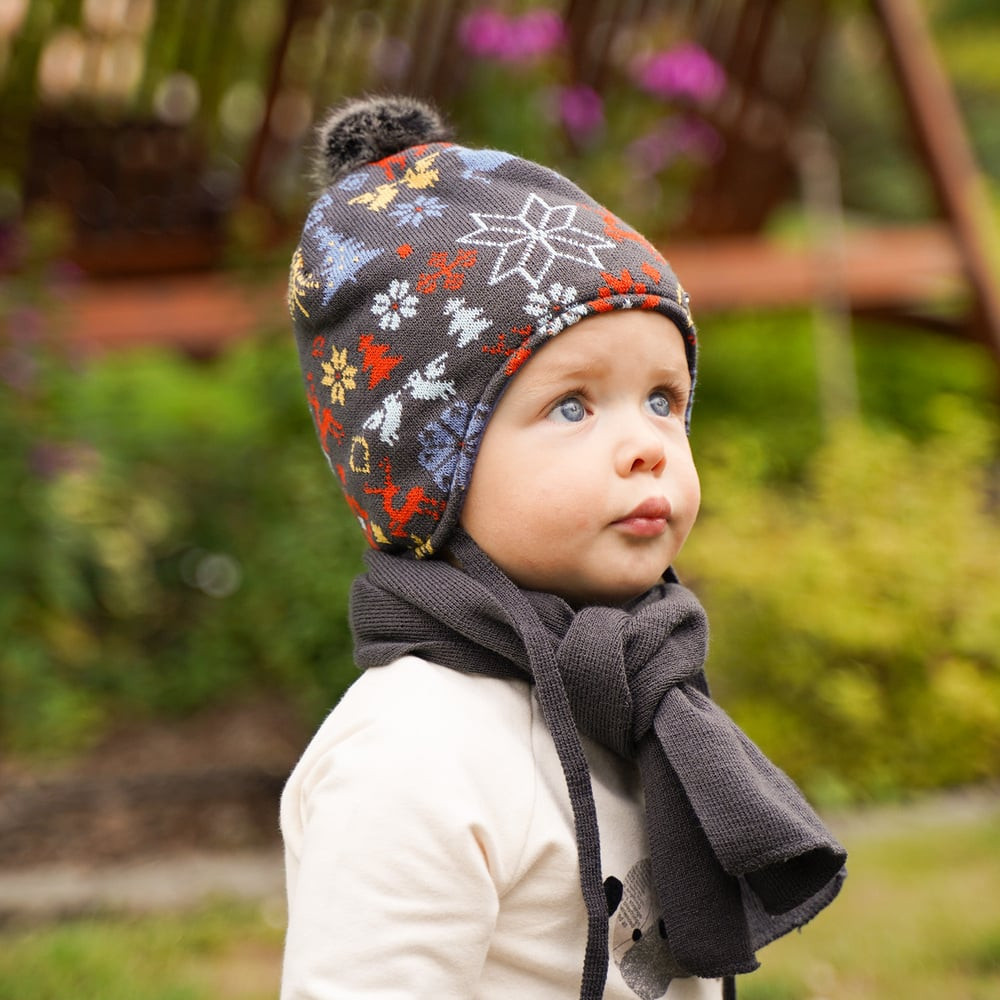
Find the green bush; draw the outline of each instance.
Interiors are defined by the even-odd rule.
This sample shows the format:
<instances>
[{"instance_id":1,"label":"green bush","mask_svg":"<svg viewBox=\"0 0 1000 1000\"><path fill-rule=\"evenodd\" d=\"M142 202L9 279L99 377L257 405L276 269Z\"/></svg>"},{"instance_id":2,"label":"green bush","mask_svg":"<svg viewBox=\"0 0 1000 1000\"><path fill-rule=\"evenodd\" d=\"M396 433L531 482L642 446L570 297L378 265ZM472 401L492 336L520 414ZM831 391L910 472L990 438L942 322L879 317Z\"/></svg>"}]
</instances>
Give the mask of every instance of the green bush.
<instances>
[{"instance_id":1,"label":"green bush","mask_svg":"<svg viewBox=\"0 0 1000 1000\"><path fill-rule=\"evenodd\" d=\"M168 355L127 353L74 371L51 360L36 377L44 392L9 394L0 405L0 429L11 446L0 457L4 516L0 556L15 578L0 598L0 615L8 639L0 656L0 729L8 749L58 752L73 749L104 730L119 714L184 712L254 689L277 689L317 712L335 698L353 676L346 622L346 587L360 567L363 545L315 445L289 337L254 341L211 363L199 365Z\"/></svg>"},{"instance_id":2,"label":"green bush","mask_svg":"<svg viewBox=\"0 0 1000 1000\"><path fill-rule=\"evenodd\" d=\"M996 443L990 366L977 348L863 329L858 337L864 422L825 428L818 416L809 318L799 312L712 319L703 332L703 361L693 440L704 483L704 513L678 566L707 604L714 629L710 671L718 698L782 766L825 803L971 781L1000 773L1000 576L995 569L1000 537L991 469ZM0 594L0 739L4 752L69 753L85 745L122 717L180 714L246 694L266 692L296 702L309 722L318 720L355 676L347 624L347 594L365 546L315 441L288 333L263 334L212 362L194 363L165 353L125 353L80 366L9 324L0 367L13 388L0 396L1 557L9 584Z\"/></svg>"},{"instance_id":3,"label":"green bush","mask_svg":"<svg viewBox=\"0 0 1000 1000\"><path fill-rule=\"evenodd\" d=\"M802 314L771 312L710 320L702 331L701 373L692 439L703 483L703 512L680 561L680 570L706 603L712 626L710 673L717 698L764 748L821 802L893 797L910 790L957 784L1000 775L1000 516L997 509L997 371L983 349L906 329L856 324L855 349L862 422L845 413L837 426L826 428L818 412L810 323Z\"/></svg>"},{"instance_id":4,"label":"green bush","mask_svg":"<svg viewBox=\"0 0 1000 1000\"><path fill-rule=\"evenodd\" d=\"M895 433L845 421L812 457L801 487L779 489L762 481L758 447L734 430L702 465L706 507L682 557L683 568L709 609L713 632L710 662L717 695L747 731L820 801L831 804L995 777L1000 769L1000 519L989 503L988 463L996 448L996 426L955 398L938 397L930 408L939 430L919 445Z\"/></svg>"}]
</instances>

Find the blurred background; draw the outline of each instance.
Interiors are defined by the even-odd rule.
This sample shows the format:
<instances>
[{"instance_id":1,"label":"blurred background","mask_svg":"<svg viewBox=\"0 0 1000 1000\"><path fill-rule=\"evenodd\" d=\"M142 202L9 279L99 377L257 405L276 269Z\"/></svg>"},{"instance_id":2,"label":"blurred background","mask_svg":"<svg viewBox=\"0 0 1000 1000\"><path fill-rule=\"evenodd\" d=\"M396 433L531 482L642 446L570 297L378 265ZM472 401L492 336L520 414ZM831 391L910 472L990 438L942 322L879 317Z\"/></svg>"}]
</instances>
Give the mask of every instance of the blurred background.
<instances>
[{"instance_id":1,"label":"blurred background","mask_svg":"<svg viewBox=\"0 0 1000 1000\"><path fill-rule=\"evenodd\" d=\"M840 828L855 860L844 898L803 935L772 947L740 995L753 998L1000 997L1000 480L998 460L1000 333L1000 10L992 0L210 0L0 0L0 944L0 1000L79 996L155 1000L276 996L283 919L275 805L285 777L315 726L355 676L346 623L346 589L361 566L363 541L316 445L284 305L287 265L310 199L311 125L333 101L365 91L405 91L437 99L466 144L508 149L564 171L660 246L690 292L703 346L692 439L703 480L704 513L677 567L706 603L714 629L710 665L716 698Z\"/></svg>"}]
</instances>

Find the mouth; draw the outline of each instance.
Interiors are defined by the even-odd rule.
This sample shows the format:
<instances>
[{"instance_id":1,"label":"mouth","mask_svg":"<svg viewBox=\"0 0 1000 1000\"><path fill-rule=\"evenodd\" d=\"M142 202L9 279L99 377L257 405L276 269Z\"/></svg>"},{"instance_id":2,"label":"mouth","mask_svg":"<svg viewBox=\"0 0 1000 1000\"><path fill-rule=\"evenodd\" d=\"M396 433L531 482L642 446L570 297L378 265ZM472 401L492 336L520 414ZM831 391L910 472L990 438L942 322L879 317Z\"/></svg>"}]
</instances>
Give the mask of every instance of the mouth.
<instances>
[{"instance_id":1,"label":"mouth","mask_svg":"<svg viewBox=\"0 0 1000 1000\"><path fill-rule=\"evenodd\" d=\"M664 497L654 497L644 501L626 515L612 523L627 533L643 537L654 537L665 531L672 512L671 505L668 499Z\"/></svg>"}]
</instances>

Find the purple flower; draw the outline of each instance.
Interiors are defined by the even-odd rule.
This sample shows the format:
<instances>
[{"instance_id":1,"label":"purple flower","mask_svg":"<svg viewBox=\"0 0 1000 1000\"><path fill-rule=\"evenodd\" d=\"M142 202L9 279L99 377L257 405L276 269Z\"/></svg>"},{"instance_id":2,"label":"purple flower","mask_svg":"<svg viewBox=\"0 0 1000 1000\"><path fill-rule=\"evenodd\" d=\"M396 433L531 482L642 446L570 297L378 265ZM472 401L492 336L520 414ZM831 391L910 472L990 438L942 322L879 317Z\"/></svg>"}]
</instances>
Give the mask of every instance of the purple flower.
<instances>
[{"instance_id":1,"label":"purple flower","mask_svg":"<svg viewBox=\"0 0 1000 1000\"><path fill-rule=\"evenodd\" d=\"M527 59L547 54L557 48L563 42L565 35L565 28L560 14L548 9L537 9L526 13L510 22L512 44L509 50L508 58L512 57L516 60Z\"/></svg>"},{"instance_id":2,"label":"purple flower","mask_svg":"<svg viewBox=\"0 0 1000 1000\"><path fill-rule=\"evenodd\" d=\"M457 30L458 38L465 49L474 56L494 56L502 45L507 31L507 20L504 14L489 9L480 9L469 13L461 21Z\"/></svg>"},{"instance_id":3,"label":"purple flower","mask_svg":"<svg viewBox=\"0 0 1000 1000\"><path fill-rule=\"evenodd\" d=\"M725 74L722 68L711 55L695 43L685 42L672 49L656 53L640 63L634 71L636 82L649 93L667 99L682 97L698 100L709 101L719 96L725 84Z\"/></svg>"},{"instance_id":4,"label":"purple flower","mask_svg":"<svg viewBox=\"0 0 1000 1000\"><path fill-rule=\"evenodd\" d=\"M561 44L565 36L565 26L559 14L549 9L538 9L513 17L491 8L480 8L469 13L460 22L457 32L460 43L471 55L509 62L521 62L549 53Z\"/></svg>"},{"instance_id":5,"label":"purple flower","mask_svg":"<svg viewBox=\"0 0 1000 1000\"><path fill-rule=\"evenodd\" d=\"M721 154L724 146L723 137L710 124L692 116L668 116L660 121L655 128L636 139L628 146L626 154L638 174L643 177L650 177L659 173L676 160L683 157L698 163L714 162Z\"/></svg>"},{"instance_id":6,"label":"purple flower","mask_svg":"<svg viewBox=\"0 0 1000 1000\"><path fill-rule=\"evenodd\" d=\"M602 99L596 91L583 83L562 88L558 96L558 115L570 135L579 140L587 139L604 126L604 113Z\"/></svg>"}]
</instances>

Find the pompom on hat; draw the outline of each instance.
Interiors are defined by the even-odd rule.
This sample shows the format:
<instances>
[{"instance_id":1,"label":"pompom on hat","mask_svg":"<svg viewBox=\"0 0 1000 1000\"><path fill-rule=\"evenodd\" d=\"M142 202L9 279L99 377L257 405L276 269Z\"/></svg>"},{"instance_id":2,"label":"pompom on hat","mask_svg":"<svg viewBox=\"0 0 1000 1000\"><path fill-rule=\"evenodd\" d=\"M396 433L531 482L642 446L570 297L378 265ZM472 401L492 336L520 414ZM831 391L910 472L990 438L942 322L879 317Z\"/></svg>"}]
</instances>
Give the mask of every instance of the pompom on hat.
<instances>
[{"instance_id":1,"label":"pompom on hat","mask_svg":"<svg viewBox=\"0 0 1000 1000\"><path fill-rule=\"evenodd\" d=\"M652 309L670 318L683 336L693 382L696 368L696 337L687 296L665 259L646 239L560 174L509 153L451 144L447 127L435 108L407 97L352 100L333 111L319 130L319 159L314 173L322 188L307 218L291 266L288 299L310 406L322 449L372 547L425 558L441 551L458 522L481 435L509 379L548 339L587 316L619 309Z\"/></svg>"}]
</instances>

